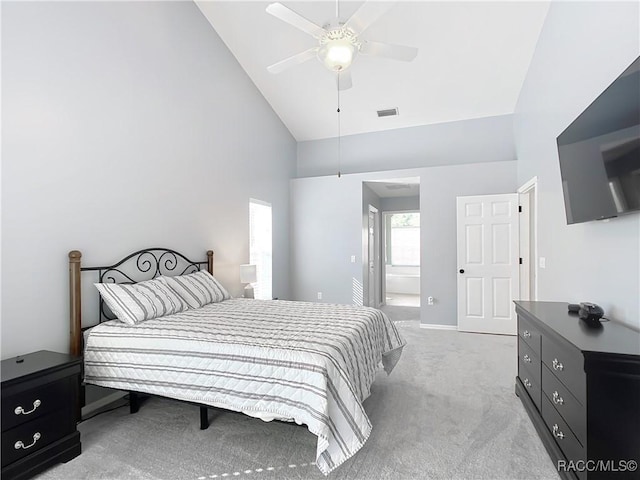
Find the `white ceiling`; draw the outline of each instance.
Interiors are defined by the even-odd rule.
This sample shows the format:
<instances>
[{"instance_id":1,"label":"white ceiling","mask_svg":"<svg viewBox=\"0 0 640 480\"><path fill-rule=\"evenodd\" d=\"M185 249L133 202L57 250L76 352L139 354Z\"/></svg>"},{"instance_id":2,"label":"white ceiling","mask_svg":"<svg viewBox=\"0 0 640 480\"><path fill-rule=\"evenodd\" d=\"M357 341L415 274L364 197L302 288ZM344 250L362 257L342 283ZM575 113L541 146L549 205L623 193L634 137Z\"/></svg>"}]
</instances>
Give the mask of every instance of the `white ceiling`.
<instances>
[{"instance_id":1,"label":"white ceiling","mask_svg":"<svg viewBox=\"0 0 640 480\"><path fill-rule=\"evenodd\" d=\"M415 178L408 178L396 180L391 180L371 181L365 182L367 186L377 194L381 198L410 197L415 196L419 196L420 190L420 181L419 176Z\"/></svg>"},{"instance_id":2,"label":"white ceiling","mask_svg":"<svg viewBox=\"0 0 640 480\"><path fill-rule=\"evenodd\" d=\"M549 4L541 1L458 2L440 1L400 1L361 35L363 39L419 47L418 58L409 63L380 58L357 56L352 67L353 88L341 92L341 134L346 135L513 113ZM316 45L314 38L266 13L265 9L269 2L225 1L194 0L201 10L297 141L336 137L338 132L337 107L338 95L334 76L316 58L276 75L267 72L267 66ZM290 1L281 2L319 26L335 19L335 1ZM348 19L363 2L341 2L339 4L341 21ZM377 118L376 110L399 107L400 116Z\"/></svg>"}]
</instances>

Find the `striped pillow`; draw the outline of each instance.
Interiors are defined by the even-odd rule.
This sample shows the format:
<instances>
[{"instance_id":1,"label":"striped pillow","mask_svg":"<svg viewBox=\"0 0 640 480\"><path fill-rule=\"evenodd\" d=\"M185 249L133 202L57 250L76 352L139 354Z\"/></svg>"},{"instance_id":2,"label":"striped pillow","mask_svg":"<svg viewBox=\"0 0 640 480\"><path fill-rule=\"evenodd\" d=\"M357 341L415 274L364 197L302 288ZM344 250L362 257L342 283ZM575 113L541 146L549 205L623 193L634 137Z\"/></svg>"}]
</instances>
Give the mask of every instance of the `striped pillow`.
<instances>
[{"instance_id":1,"label":"striped pillow","mask_svg":"<svg viewBox=\"0 0 640 480\"><path fill-rule=\"evenodd\" d=\"M198 308L207 304L220 302L231 298L229 294L219 282L207 271L201 271L191 274L173 277L159 277L163 281L192 308Z\"/></svg>"},{"instance_id":2,"label":"striped pillow","mask_svg":"<svg viewBox=\"0 0 640 480\"><path fill-rule=\"evenodd\" d=\"M96 287L109 308L119 320L129 325L133 325L146 320L180 312L189 308L187 303L164 283L157 279L131 284L97 283Z\"/></svg>"}]
</instances>

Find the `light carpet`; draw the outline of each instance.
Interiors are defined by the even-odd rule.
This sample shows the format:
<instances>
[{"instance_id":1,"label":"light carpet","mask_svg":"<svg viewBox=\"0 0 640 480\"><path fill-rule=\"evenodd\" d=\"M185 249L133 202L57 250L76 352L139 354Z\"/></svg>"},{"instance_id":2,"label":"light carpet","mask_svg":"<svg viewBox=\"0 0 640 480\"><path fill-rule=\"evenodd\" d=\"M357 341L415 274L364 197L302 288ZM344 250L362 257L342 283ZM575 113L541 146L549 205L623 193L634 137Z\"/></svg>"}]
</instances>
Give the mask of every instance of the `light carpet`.
<instances>
[{"instance_id":1,"label":"light carpet","mask_svg":"<svg viewBox=\"0 0 640 480\"><path fill-rule=\"evenodd\" d=\"M517 362L515 337L473 334L450 331L420 329L418 322L398 317L401 330L408 342L400 362L390 376L380 372L364 405L373 425L373 431L364 448L327 477L335 480L381 479L559 479L555 469L514 391ZM221 479L263 480L326 479L314 464L316 439L304 426L278 422L266 422L228 411L210 409L211 425L208 430L199 430L199 408L182 403L154 398L144 403L137 414L129 415L127 407L105 413L80 424L83 453L71 462L53 467L39 476L39 480L102 479L196 480Z\"/></svg>"}]
</instances>

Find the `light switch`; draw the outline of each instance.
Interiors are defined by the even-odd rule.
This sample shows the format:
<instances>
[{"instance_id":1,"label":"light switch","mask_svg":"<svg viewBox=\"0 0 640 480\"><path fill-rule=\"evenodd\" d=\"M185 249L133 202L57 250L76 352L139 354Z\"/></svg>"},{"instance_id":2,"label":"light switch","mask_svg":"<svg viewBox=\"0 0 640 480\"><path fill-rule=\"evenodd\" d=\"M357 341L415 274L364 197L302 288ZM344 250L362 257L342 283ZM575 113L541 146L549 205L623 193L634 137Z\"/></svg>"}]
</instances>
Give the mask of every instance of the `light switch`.
<instances>
[{"instance_id":1,"label":"light switch","mask_svg":"<svg viewBox=\"0 0 640 480\"><path fill-rule=\"evenodd\" d=\"M544 269L545 267L546 269L546 258L544 257L539 257L539 267Z\"/></svg>"}]
</instances>

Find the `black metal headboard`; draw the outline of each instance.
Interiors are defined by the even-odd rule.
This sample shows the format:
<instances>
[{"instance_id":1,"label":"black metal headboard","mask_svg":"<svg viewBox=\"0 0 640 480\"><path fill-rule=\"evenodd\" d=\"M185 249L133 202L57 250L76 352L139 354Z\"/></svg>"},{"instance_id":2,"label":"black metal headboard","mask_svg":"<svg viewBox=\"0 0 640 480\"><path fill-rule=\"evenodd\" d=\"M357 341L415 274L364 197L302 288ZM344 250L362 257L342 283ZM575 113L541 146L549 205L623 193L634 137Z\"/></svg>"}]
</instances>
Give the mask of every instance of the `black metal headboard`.
<instances>
[{"instance_id":1,"label":"black metal headboard","mask_svg":"<svg viewBox=\"0 0 640 480\"><path fill-rule=\"evenodd\" d=\"M81 288L80 273L86 271L98 271L98 283L120 283L131 284L155 278L162 275L169 276L183 275L200 271L205 267L209 273L213 274L213 251L207 251L207 259L202 261L192 261L184 255L171 249L157 247L140 250L131 254L114 264L105 266L81 267L81 253L76 250L69 252L70 290L71 324L71 347L72 353L77 350L76 354L81 353L82 330L81 323ZM117 318L109 311L101 297L99 297L99 323Z\"/></svg>"}]
</instances>

